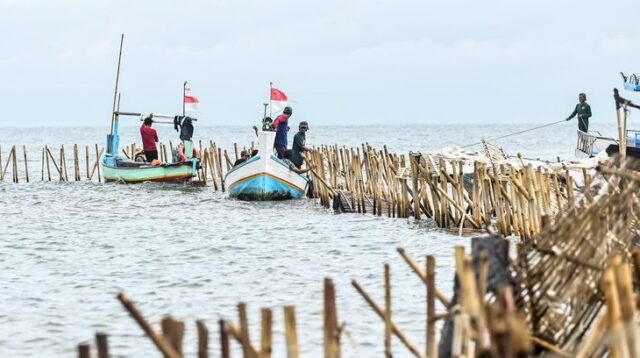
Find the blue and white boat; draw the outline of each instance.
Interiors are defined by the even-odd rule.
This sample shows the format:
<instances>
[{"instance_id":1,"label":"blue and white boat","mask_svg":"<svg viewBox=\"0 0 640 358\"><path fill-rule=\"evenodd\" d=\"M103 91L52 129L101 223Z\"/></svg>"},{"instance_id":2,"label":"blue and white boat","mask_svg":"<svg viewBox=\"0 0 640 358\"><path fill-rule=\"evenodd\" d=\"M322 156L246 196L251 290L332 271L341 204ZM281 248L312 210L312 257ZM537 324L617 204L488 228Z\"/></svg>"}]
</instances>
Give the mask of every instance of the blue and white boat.
<instances>
[{"instance_id":1,"label":"blue and white boat","mask_svg":"<svg viewBox=\"0 0 640 358\"><path fill-rule=\"evenodd\" d=\"M258 153L243 163L236 166L229 171L225 177L225 182L230 197L251 201L256 200L281 200L302 198L306 191L309 180L308 176L299 174L290 169L288 164L274 156L273 145L276 133L272 131L258 131Z\"/></svg>"}]
</instances>

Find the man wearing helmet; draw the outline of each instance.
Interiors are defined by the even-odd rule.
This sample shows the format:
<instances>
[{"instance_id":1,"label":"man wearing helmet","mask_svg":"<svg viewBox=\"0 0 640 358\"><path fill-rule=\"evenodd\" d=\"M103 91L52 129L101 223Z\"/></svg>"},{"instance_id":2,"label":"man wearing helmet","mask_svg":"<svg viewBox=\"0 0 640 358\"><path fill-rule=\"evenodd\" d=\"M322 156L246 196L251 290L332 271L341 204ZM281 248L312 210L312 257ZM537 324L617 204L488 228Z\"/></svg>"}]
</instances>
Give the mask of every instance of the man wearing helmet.
<instances>
[{"instance_id":1,"label":"man wearing helmet","mask_svg":"<svg viewBox=\"0 0 640 358\"><path fill-rule=\"evenodd\" d=\"M288 142L287 139L287 133L289 129L288 124L288 120L292 114L292 108L288 106L284 108L283 114L277 117L273 123L273 127L276 131L276 136L274 142L274 148L276 149L279 160L284 158L284 152L286 151Z\"/></svg>"}]
</instances>

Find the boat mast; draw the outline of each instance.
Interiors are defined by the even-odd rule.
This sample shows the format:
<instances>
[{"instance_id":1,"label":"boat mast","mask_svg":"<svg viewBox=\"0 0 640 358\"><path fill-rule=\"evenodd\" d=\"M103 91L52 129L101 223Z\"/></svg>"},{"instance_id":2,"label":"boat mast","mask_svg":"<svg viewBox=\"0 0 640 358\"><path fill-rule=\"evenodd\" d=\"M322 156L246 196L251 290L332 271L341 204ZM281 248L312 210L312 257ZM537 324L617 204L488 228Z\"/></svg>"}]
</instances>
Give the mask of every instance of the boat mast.
<instances>
[{"instance_id":1,"label":"boat mast","mask_svg":"<svg viewBox=\"0 0 640 358\"><path fill-rule=\"evenodd\" d=\"M124 33L121 34L121 39L118 60L116 77L114 95L113 99L112 114L110 134L113 135L114 124L116 117L116 103L118 95L118 90L120 70L122 52L124 36Z\"/></svg>"}]
</instances>

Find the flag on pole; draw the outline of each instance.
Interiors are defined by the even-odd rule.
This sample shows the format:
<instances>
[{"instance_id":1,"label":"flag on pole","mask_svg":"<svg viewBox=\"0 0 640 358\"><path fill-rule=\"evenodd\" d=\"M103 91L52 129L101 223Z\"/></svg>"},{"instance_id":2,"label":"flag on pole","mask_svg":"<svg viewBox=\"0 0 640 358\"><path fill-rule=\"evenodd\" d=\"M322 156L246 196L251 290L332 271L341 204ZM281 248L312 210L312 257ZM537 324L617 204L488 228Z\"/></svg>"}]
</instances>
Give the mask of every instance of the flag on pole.
<instances>
[{"instance_id":1,"label":"flag on pole","mask_svg":"<svg viewBox=\"0 0 640 358\"><path fill-rule=\"evenodd\" d=\"M276 116L281 114L283 110L287 105L288 99L284 92L276 88L272 87L271 92L270 98L271 108L270 112L272 116Z\"/></svg>"},{"instance_id":2,"label":"flag on pole","mask_svg":"<svg viewBox=\"0 0 640 358\"><path fill-rule=\"evenodd\" d=\"M191 89L185 86L184 89L184 97L183 95L184 101L183 100L184 105L184 109L192 111L197 110L197 107L199 102L198 98L192 95L191 93Z\"/></svg>"}]
</instances>

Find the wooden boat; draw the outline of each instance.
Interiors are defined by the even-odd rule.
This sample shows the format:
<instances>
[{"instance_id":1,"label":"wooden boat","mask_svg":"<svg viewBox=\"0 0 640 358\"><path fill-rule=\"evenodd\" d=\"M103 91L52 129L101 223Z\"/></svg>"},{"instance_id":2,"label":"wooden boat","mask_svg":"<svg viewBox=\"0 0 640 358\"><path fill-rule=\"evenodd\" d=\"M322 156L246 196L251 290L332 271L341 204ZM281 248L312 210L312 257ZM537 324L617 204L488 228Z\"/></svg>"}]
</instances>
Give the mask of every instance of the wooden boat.
<instances>
[{"instance_id":1,"label":"wooden boat","mask_svg":"<svg viewBox=\"0 0 640 358\"><path fill-rule=\"evenodd\" d=\"M298 174L289 168L286 163L273 154L273 145L275 137L275 131L257 131L259 143L258 153L243 163L232 168L225 177L225 181L230 197L246 200L281 200L302 198L306 190L309 180L308 176Z\"/></svg>"},{"instance_id":2,"label":"wooden boat","mask_svg":"<svg viewBox=\"0 0 640 358\"><path fill-rule=\"evenodd\" d=\"M189 160L179 162L174 158L175 162L156 165L151 165L151 163L139 162L123 157L119 155L119 122L120 116L130 116L139 117L142 122L147 115L140 113L120 112L118 88L124 33L121 38L114 93L110 132L107 136L106 144L107 150L101 161L101 165L105 181L118 181L128 183L137 183L146 181L167 182L185 182L196 176L198 167L198 159L193 157L193 144L190 139L192 134L192 126L187 137L180 136L185 146L185 154ZM175 121L184 118L184 106L183 109L183 117L160 115L153 115L153 122L176 125ZM116 110L116 98L118 105L118 110ZM192 122L197 119L191 118Z\"/></svg>"},{"instance_id":3,"label":"wooden boat","mask_svg":"<svg viewBox=\"0 0 640 358\"><path fill-rule=\"evenodd\" d=\"M120 115L131 115L138 116L142 119L143 115L139 113L129 113L115 112L114 128L113 133L107 136L107 153L103 156L101 164L105 181L117 181L127 183L137 183L146 181L163 182L185 182L190 180L197 175L198 159L190 157L187 161L168 163L153 166L149 163L141 162L137 162L118 155L118 145L119 141L118 128L118 124ZM159 115L153 114L154 123L173 123L174 116ZM185 141L185 145L193 147L191 142Z\"/></svg>"}]
</instances>

